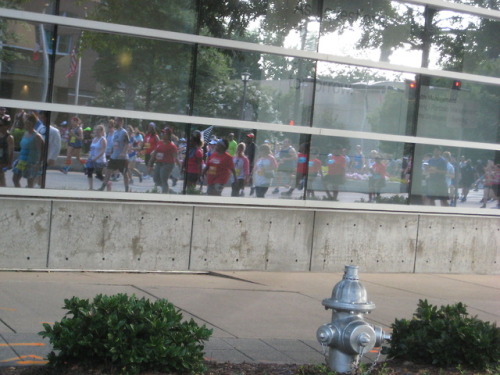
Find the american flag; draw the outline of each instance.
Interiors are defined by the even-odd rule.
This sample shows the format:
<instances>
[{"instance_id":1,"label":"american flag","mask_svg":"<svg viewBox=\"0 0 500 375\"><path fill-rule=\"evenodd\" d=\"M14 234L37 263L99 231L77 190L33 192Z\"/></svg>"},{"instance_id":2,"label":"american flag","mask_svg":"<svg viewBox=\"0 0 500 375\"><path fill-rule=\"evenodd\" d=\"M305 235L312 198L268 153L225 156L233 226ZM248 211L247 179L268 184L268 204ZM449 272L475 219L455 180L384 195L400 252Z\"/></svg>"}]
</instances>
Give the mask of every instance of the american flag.
<instances>
[{"instance_id":1,"label":"american flag","mask_svg":"<svg viewBox=\"0 0 500 375\"><path fill-rule=\"evenodd\" d=\"M67 75L66 74L66 78L69 78L73 76L77 71L78 67L78 63L77 56L76 47L73 47L72 52L71 50L70 60L69 71Z\"/></svg>"},{"instance_id":2,"label":"american flag","mask_svg":"<svg viewBox=\"0 0 500 375\"><path fill-rule=\"evenodd\" d=\"M211 126L201 132L202 138L204 142L205 143L209 142L213 131L213 126Z\"/></svg>"}]
</instances>

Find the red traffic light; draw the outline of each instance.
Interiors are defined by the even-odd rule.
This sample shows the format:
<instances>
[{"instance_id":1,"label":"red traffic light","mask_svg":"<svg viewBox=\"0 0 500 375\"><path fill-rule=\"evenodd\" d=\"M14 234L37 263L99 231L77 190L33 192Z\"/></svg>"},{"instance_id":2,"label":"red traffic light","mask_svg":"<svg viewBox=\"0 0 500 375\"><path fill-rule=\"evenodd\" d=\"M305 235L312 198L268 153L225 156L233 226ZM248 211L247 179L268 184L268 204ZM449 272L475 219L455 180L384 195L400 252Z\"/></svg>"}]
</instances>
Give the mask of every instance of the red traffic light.
<instances>
[{"instance_id":1,"label":"red traffic light","mask_svg":"<svg viewBox=\"0 0 500 375\"><path fill-rule=\"evenodd\" d=\"M452 85L452 89L456 90L460 90L461 88L461 81L459 80L454 80Z\"/></svg>"},{"instance_id":2,"label":"red traffic light","mask_svg":"<svg viewBox=\"0 0 500 375\"><path fill-rule=\"evenodd\" d=\"M417 85L418 84L414 81L412 81L408 83L410 89L416 89Z\"/></svg>"}]
</instances>

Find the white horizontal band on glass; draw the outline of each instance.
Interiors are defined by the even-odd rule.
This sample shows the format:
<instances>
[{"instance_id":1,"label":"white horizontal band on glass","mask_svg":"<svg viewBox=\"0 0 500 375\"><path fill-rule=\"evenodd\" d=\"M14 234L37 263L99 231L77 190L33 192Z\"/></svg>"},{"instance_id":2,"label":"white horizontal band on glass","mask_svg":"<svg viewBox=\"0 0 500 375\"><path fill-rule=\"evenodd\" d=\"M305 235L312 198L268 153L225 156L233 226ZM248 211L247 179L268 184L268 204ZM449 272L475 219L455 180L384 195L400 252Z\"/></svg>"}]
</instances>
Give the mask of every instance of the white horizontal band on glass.
<instances>
[{"instance_id":1,"label":"white horizontal band on glass","mask_svg":"<svg viewBox=\"0 0 500 375\"><path fill-rule=\"evenodd\" d=\"M80 202L86 200L94 202L98 200L107 201L121 201L141 204L158 202L168 204L191 204L218 208L225 207L239 207L243 206L260 207L270 209L276 208L282 210L330 210L350 212L383 212L389 214L404 214L467 215L493 217L500 216L497 210L488 212L480 208L451 207L395 204L352 203L342 202L269 198L263 199L243 197L215 197L203 195L157 194L121 192L112 191L108 192L48 189L23 189L3 187L0 190L0 197L15 199L23 198L28 199L43 199L76 200Z\"/></svg>"},{"instance_id":2,"label":"white horizontal band on glass","mask_svg":"<svg viewBox=\"0 0 500 375\"><path fill-rule=\"evenodd\" d=\"M379 133L320 128L316 127L294 126L270 123L242 121L242 120L227 119L149 112L107 108L81 106L64 104L35 102L6 99L0 99L0 106L12 108L20 108L32 110L42 110L72 114L129 118L152 121L159 121L179 123L203 126L210 126L239 129L251 129L321 136L331 136L360 139L429 145L445 145L451 147L456 147L500 151L500 144L494 143L471 142L467 141L420 137Z\"/></svg>"},{"instance_id":3,"label":"white horizontal band on glass","mask_svg":"<svg viewBox=\"0 0 500 375\"><path fill-rule=\"evenodd\" d=\"M55 24L67 27L148 38L190 44L196 44L213 47L292 57L365 67L393 71L402 72L469 81L500 86L500 78L467 73L439 70L398 65L385 62L373 61L309 51L298 50L239 41L174 32L133 26L116 24L58 16L22 11L0 8L0 17L3 17L33 22Z\"/></svg>"},{"instance_id":4,"label":"white horizontal band on glass","mask_svg":"<svg viewBox=\"0 0 500 375\"><path fill-rule=\"evenodd\" d=\"M441 10L450 10L462 13L478 16L495 20L500 20L500 11L491 9L456 3L452 3L447 1L437 0L395 0L402 3L409 3L417 5L428 6L434 9Z\"/></svg>"}]
</instances>

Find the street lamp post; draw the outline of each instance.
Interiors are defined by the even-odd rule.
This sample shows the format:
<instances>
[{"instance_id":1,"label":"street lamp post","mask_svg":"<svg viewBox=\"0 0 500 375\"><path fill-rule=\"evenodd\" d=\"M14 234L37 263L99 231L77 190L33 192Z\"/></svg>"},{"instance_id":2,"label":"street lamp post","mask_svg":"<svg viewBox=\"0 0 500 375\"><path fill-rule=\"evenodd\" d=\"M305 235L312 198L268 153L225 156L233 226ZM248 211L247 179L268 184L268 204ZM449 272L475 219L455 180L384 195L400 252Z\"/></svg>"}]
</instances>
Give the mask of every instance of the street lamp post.
<instances>
[{"instance_id":1,"label":"street lamp post","mask_svg":"<svg viewBox=\"0 0 500 375\"><path fill-rule=\"evenodd\" d=\"M241 79L243 83L243 88L242 105L240 117L241 121L245 119L246 99L247 85L250 79L251 75L248 71L244 71L246 72L241 73Z\"/></svg>"}]
</instances>

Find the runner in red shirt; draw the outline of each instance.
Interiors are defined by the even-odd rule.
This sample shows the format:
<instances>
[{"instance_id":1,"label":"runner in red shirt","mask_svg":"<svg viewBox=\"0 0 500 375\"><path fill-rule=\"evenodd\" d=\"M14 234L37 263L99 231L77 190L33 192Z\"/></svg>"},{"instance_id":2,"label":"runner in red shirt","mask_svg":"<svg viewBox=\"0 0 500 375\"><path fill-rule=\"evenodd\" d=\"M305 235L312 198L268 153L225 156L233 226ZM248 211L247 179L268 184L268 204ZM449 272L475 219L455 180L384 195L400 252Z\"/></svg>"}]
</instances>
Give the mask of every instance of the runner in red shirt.
<instances>
[{"instance_id":1,"label":"runner in red shirt","mask_svg":"<svg viewBox=\"0 0 500 375\"><path fill-rule=\"evenodd\" d=\"M302 190L304 186L305 182L306 173L308 168L308 157L309 147L308 143L304 143L300 145L298 154L297 154L296 177L295 185L293 186L287 191L281 194L283 196L290 196L295 188L298 188L298 190Z\"/></svg>"},{"instance_id":2,"label":"runner in red shirt","mask_svg":"<svg viewBox=\"0 0 500 375\"><path fill-rule=\"evenodd\" d=\"M310 154L311 159L309 160L308 167L307 191L307 197L316 198L315 194L315 190L316 180L320 178L319 182L323 179L322 164L321 160L319 158L319 153L317 149L313 147Z\"/></svg>"},{"instance_id":3,"label":"runner in red shirt","mask_svg":"<svg viewBox=\"0 0 500 375\"><path fill-rule=\"evenodd\" d=\"M387 175L386 166L382 162L382 156L378 155L374 158L375 162L370 169L371 175L369 179L369 202L373 202L375 199L380 197L381 190L386 184L385 179Z\"/></svg>"},{"instance_id":4,"label":"runner in red shirt","mask_svg":"<svg viewBox=\"0 0 500 375\"><path fill-rule=\"evenodd\" d=\"M145 158L145 164L148 165L150 161L151 154L156 148L156 146L160 139L158 135L156 130L156 126L154 122L150 122L148 126L148 130L145 136L144 135L143 151Z\"/></svg>"},{"instance_id":5,"label":"runner in red shirt","mask_svg":"<svg viewBox=\"0 0 500 375\"><path fill-rule=\"evenodd\" d=\"M177 146L172 141L172 131L168 128L162 129L162 139L157 144L155 149L151 154L151 159L148 165L151 171L155 163L154 176L154 181L156 186L161 186L163 194L169 192L168 180L173 169L176 163L180 169L180 164L177 157Z\"/></svg>"},{"instance_id":6,"label":"runner in red shirt","mask_svg":"<svg viewBox=\"0 0 500 375\"><path fill-rule=\"evenodd\" d=\"M207 195L211 195L220 196L225 185L229 179L230 173L232 173L235 180L237 179L236 172L235 172L233 159L230 154L226 152L228 145L227 139L220 139L215 146L215 151L211 154L202 175L207 176Z\"/></svg>"}]
</instances>

